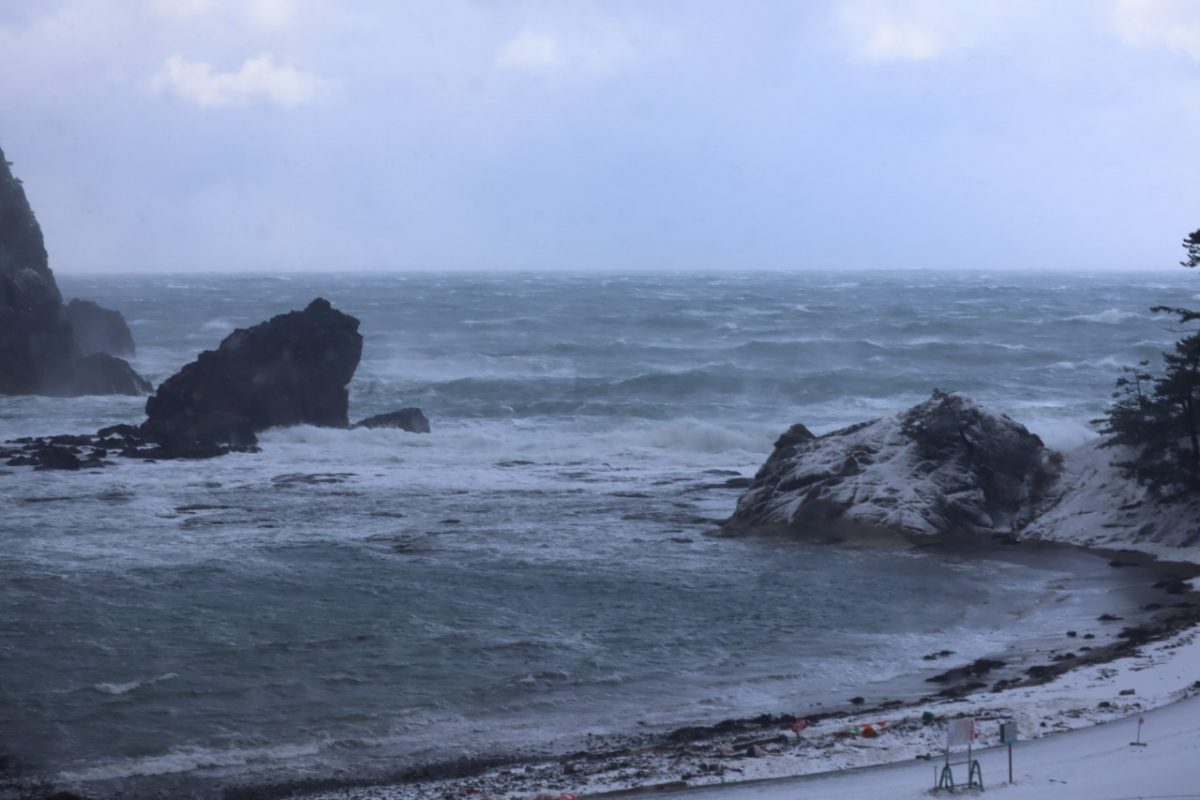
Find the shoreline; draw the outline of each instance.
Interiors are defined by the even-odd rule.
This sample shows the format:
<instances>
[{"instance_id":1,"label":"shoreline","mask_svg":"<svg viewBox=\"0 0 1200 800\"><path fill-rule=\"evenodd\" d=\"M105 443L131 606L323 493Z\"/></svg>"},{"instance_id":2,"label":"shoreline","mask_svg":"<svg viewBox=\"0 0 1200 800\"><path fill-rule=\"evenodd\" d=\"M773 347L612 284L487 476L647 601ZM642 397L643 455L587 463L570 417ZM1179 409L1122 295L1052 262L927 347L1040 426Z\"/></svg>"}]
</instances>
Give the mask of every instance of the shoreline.
<instances>
[{"instance_id":1,"label":"shoreline","mask_svg":"<svg viewBox=\"0 0 1200 800\"><path fill-rule=\"evenodd\" d=\"M181 774L150 778L139 787L142 778L87 784L87 789L133 797L166 796L196 787L197 797L222 796L236 800L279 798L396 798L414 800L466 796L525 798L558 794L619 795L757 780L771 760L788 761L798 746L791 734L792 713L763 714L640 734L629 718L625 730L594 737L595 745L583 750L517 750L432 761L387 773L373 770L365 777L341 775L269 783L221 786L221 778ZM1039 553L1077 553L1100 559L1119 571L1137 570L1139 581L1165 595L1140 610L1153 614L1105 644L1092 644L1088 637L1069 637L1056 648L1016 652L1030 661L1042 657L1035 673L997 679L986 656L965 664L945 654L931 662L956 676L931 686L917 670L882 683L924 682L930 692L861 705L823 706L806 714L824 747L836 749L879 744L848 735L847 729L865 722L887 722L885 742L896 732L914 732L911 716L929 709L939 711L954 703L981 704L991 697L1001 701L1017 692L1051 684L1065 676L1138 656L1139 648L1189 633L1200 621L1200 596L1188 581L1200 575L1200 565L1186 559L1196 548L1179 548L1177 558L1162 559L1162 547L1149 542L1146 550L1089 545L1083 542L995 534L914 545L914 550L980 559L1023 553L1013 561L1034 564ZM1105 624L1116 634L1135 607L1125 602ZM805 774L806 765L791 765L772 778ZM1054 650L1078 649L1060 660ZM894 760L894 752L871 756ZM1017 623L1005 626L1005 633L1019 629ZM833 772L855 765L831 766ZM714 484L706 489L736 488Z\"/></svg>"},{"instance_id":2,"label":"shoreline","mask_svg":"<svg viewBox=\"0 0 1200 800\"><path fill-rule=\"evenodd\" d=\"M1026 661L1046 661L1026 668L1021 676L990 682L978 679L1014 665L987 657L964 664L947 655L930 654L931 665L947 666L945 682L923 677L921 672L900 677L895 682L919 681L930 686L930 692L914 698L824 707L804 715L809 728L798 738L791 728L798 715L781 713L729 719L654 733L627 733L601 737L597 747L565 753L495 755L430 762L387 775L356 779L308 779L272 784L226 786L223 795L227 800L256 800L360 798L364 800L438 800L455 797L554 799L563 796L615 797L782 780L815 774L798 763L780 769L773 761L795 761L800 751L861 749L885 756L878 760L833 766L823 772L836 773L857 767L895 764L886 742L901 734L921 740L927 747L915 757L937 760L937 748L928 746L937 721L964 714L960 707L984 708L1030 692L1041 693L1063 679L1093 672L1110 677L1124 673L1119 667L1145 657L1143 647L1167 653L1195 641L1200 628L1200 592L1187 581L1200 576L1200 565L1183 559L1164 561L1147 552L1037 540L1021 540L1012 551L1048 550L1081 553L1106 560L1113 569L1146 569L1154 581L1146 584L1164 600L1147 605L1148 618L1119 628L1111 641L1093 645L1092 634L1066 633L1064 645L1046 652L1031 649L1021 652ZM1147 710L1140 700L1122 703L1120 693L1097 708L1110 718ZM1116 626L1125 620L1106 611L1096 622ZM870 724L876 735L864 737L851 731ZM956 551L956 544L927 546L931 550ZM929 713L935 720L920 720Z\"/></svg>"}]
</instances>

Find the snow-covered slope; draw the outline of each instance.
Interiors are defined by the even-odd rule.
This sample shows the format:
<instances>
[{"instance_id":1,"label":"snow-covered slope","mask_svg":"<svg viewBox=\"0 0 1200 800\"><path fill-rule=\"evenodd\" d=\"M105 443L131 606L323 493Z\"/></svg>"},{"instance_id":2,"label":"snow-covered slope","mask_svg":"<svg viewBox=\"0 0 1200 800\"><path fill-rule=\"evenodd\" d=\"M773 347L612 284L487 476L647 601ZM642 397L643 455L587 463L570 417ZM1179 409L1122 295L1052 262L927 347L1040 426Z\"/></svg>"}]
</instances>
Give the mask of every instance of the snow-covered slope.
<instances>
[{"instance_id":1,"label":"snow-covered slope","mask_svg":"<svg viewBox=\"0 0 1200 800\"><path fill-rule=\"evenodd\" d=\"M1092 546L1135 548L1163 557L1200 561L1200 498L1171 502L1157 500L1143 487L1120 474L1111 461L1121 460L1122 453L1093 442L1068 452L1063 460L1061 475L1039 509L1039 513L1021 532L1021 537Z\"/></svg>"},{"instance_id":2,"label":"snow-covered slope","mask_svg":"<svg viewBox=\"0 0 1200 800\"><path fill-rule=\"evenodd\" d=\"M1057 464L1039 438L1009 418L986 409L965 396L935 391L929 400L896 416L878 419L816 437L798 424L783 435L739 503L727 526L736 530L783 530L797 534L858 540L889 535L913 539L963 532L1012 533L1029 521L1046 488L1056 480Z\"/></svg>"}]
</instances>

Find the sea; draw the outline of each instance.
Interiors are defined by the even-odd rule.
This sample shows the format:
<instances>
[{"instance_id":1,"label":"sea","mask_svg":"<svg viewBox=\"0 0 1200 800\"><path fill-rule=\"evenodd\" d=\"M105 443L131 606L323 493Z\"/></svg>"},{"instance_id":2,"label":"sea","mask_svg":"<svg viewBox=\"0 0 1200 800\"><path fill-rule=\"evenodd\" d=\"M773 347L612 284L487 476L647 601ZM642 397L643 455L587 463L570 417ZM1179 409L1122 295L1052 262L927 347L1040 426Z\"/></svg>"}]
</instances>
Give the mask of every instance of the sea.
<instances>
[{"instance_id":1,"label":"sea","mask_svg":"<svg viewBox=\"0 0 1200 800\"><path fill-rule=\"evenodd\" d=\"M412 766L462 759L569 751L601 737L651 733L728 718L836 707L855 694L875 701L905 693L903 678L929 674L929 653L951 649L959 661L1007 651L1093 621L1097 597L1113 603L1123 590L1102 560L1066 553L1025 560L930 551L841 549L782 538L720 535L741 490L729 480L753 475L785 428L799 421L818 433L908 408L938 389L963 392L1027 425L1051 447L1067 451L1091 440L1120 370L1169 348L1178 333L1150 307L1200 302L1200 280L1182 270L1146 273L755 272L720 274L521 274L59 275L63 296L89 298L126 315L138 345L133 365L156 384L234 331L323 297L361 321L364 357L350 386L351 420L407 406L423 408L433 432L299 427L266 431L259 451L203 461L127 462L76 474L0 466L0 784L32 780L124 796L219 796L222 787L305 780L383 778ZM0 398L0 438L90 431L143 418L144 397Z\"/></svg>"}]
</instances>

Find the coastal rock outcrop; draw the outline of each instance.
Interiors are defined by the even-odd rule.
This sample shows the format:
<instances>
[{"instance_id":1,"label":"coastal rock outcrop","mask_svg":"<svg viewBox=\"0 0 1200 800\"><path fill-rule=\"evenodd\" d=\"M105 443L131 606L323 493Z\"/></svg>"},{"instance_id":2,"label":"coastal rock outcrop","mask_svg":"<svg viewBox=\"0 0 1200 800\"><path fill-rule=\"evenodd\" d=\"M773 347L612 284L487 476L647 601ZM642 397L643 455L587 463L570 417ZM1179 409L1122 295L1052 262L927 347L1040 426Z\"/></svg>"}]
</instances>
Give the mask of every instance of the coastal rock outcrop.
<instances>
[{"instance_id":1,"label":"coastal rock outcrop","mask_svg":"<svg viewBox=\"0 0 1200 800\"><path fill-rule=\"evenodd\" d=\"M56 368L46 369L41 393L53 396L107 395L147 395L153 388L152 384L139 375L125 360L101 351L75 358Z\"/></svg>"},{"instance_id":2,"label":"coastal rock outcrop","mask_svg":"<svg viewBox=\"0 0 1200 800\"><path fill-rule=\"evenodd\" d=\"M348 428L348 385L359 362L362 344L358 320L332 308L328 301L319 297L302 311L291 311L249 328L236 330L223 340L217 350L202 352L196 360L162 383L146 403L147 420L141 427L142 436L170 450L187 450L199 445L253 445L256 433L271 427L303 424Z\"/></svg>"},{"instance_id":3,"label":"coastal rock outcrop","mask_svg":"<svg viewBox=\"0 0 1200 800\"><path fill-rule=\"evenodd\" d=\"M116 356L134 355L135 351L135 344L130 330L122 314L118 311L104 308L92 301L73 299L64 308L65 317L71 326L77 351L82 356L100 353Z\"/></svg>"},{"instance_id":4,"label":"coastal rock outcrop","mask_svg":"<svg viewBox=\"0 0 1200 800\"><path fill-rule=\"evenodd\" d=\"M409 407L390 412L372 416L356 422L352 427L373 429L382 428L396 428L415 433L430 433L430 423L420 408Z\"/></svg>"},{"instance_id":5,"label":"coastal rock outcrop","mask_svg":"<svg viewBox=\"0 0 1200 800\"><path fill-rule=\"evenodd\" d=\"M0 394L34 394L73 395L98 393L142 394L147 386L125 361L117 358L80 358L90 354L79 350L76 335L49 265L43 235L27 199L21 182L13 176L9 164L0 149Z\"/></svg>"},{"instance_id":6,"label":"coastal rock outcrop","mask_svg":"<svg viewBox=\"0 0 1200 800\"><path fill-rule=\"evenodd\" d=\"M726 524L727 529L787 532L823 539L865 540L884 536L914 541L960 533L1013 533L1033 517L1044 494L1057 478L1056 460L1037 436L1006 416L990 411L963 395L935 391L930 399L893 417L875 419L816 437L799 424L780 437L775 449L738 502L735 513Z\"/></svg>"}]
</instances>

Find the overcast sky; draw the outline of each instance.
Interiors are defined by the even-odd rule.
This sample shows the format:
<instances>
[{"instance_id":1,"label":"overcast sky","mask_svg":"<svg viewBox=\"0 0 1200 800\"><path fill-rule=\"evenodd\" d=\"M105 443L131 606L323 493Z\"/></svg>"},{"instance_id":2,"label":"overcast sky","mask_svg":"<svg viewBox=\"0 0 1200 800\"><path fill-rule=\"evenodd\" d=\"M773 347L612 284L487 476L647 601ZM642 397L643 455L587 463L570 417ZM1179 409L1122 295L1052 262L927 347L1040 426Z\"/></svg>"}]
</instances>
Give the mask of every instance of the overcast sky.
<instances>
[{"instance_id":1,"label":"overcast sky","mask_svg":"<svg viewBox=\"0 0 1200 800\"><path fill-rule=\"evenodd\" d=\"M1200 3L1192 0L770 0L594 2L225 0L6 0L0 3L0 145L25 183L58 272L218 270L471 269L1170 268L1180 259L1179 239L1200 225Z\"/></svg>"}]
</instances>

